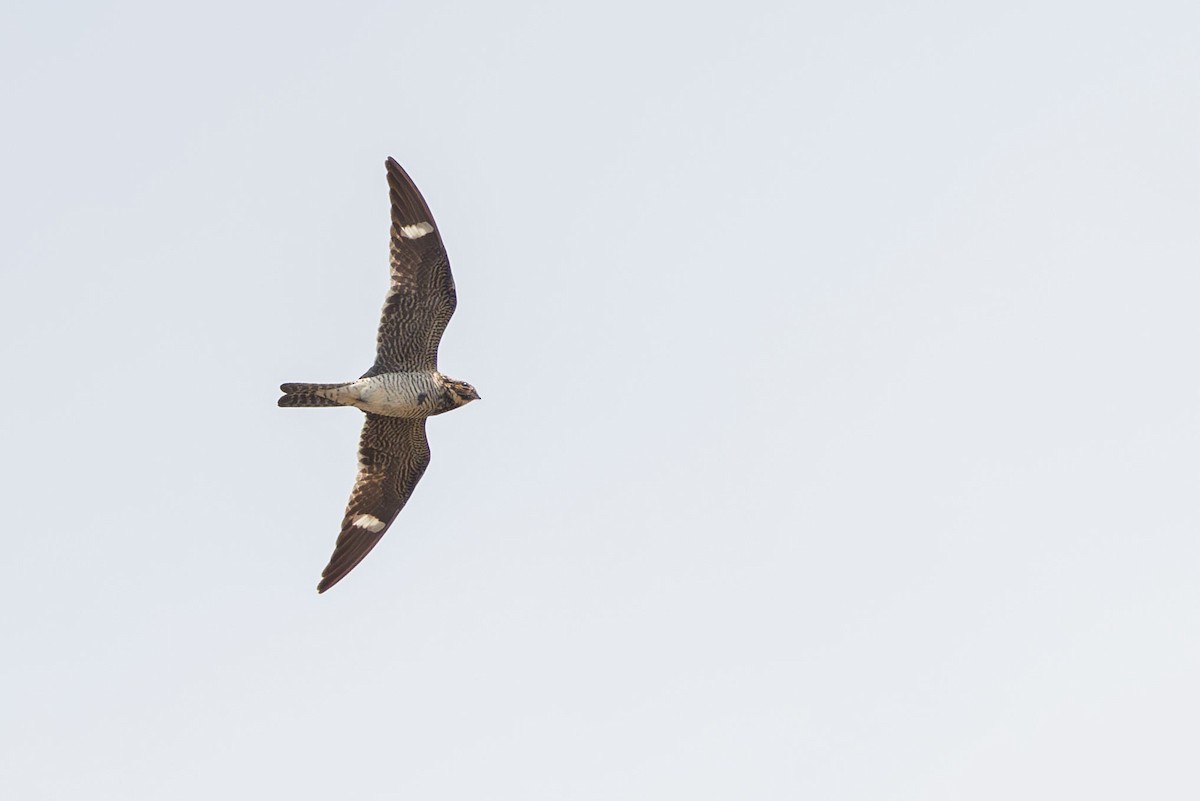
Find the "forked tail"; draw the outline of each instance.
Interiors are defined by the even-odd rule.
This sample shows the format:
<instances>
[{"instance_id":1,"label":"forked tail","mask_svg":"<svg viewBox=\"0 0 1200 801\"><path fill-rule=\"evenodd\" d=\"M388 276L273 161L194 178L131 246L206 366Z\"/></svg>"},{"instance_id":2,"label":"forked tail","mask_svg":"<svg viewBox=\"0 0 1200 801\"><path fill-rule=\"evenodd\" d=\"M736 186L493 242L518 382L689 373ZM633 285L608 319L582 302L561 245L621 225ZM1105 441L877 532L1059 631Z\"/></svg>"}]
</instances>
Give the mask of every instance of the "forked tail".
<instances>
[{"instance_id":1,"label":"forked tail","mask_svg":"<svg viewBox=\"0 0 1200 801\"><path fill-rule=\"evenodd\" d=\"M280 389L284 394L277 402L279 407L334 407L344 405L327 396L325 391L338 389L347 386L350 382L328 384L302 383L286 383L281 385Z\"/></svg>"}]
</instances>

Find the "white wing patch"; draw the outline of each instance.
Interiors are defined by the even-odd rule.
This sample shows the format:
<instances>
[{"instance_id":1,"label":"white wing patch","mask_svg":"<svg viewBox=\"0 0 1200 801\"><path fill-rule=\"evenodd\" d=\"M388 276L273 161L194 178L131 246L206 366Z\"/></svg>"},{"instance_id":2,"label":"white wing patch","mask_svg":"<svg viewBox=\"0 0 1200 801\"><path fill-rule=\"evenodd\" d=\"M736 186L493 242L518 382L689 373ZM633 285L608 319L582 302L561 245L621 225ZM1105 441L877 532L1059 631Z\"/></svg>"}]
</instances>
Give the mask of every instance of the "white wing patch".
<instances>
[{"instance_id":1,"label":"white wing patch","mask_svg":"<svg viewBox=\"0 0 1200 801\"><path fill-rule=\"evenodd\" d=\"M403 237L410 239L418 239L432 232L434 228L429 222L421 222L414 224L400 227L400 232Z\"/></svg>"},{"instance_id":2,"label":"white wing patch","mask_svg":"<svg viewBox=\"0 0 1200 801\"><path fill-rule=\"evenodd\" d=\"M386 524L378 518L370 514L359 514L352 519L352 525L365 529L373 533L377 533L386 528Z\"/></svg>"}]
</instances>

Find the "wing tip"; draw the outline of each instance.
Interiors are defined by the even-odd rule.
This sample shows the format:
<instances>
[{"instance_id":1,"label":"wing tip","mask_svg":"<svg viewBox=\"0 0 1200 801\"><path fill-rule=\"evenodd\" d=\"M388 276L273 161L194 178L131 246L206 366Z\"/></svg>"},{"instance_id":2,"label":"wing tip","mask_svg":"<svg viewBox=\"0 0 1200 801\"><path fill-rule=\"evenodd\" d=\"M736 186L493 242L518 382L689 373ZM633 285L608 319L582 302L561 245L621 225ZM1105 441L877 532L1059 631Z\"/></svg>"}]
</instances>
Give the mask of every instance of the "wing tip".
<instances>
[{"instance_id":1,"label":"wing tip","mask_svg":"<svg viewBox=\"0 0 1200 801\"><path fill-rule=\"evenodd\" d=\"M401 227L425 222L436 228L431 210L416 184L400 164L393 157L388 156L385 161L390 200L392 208L393 229L392 234L393 242L406 240L395 227L398 223Z\"/></svg>"},{"instance_id":2,"label":"wing tip","mask_svg":"<svg viewBox=\"0 0 1200 801\"><path fill-rule=\"evenodd\" d=\"M365 551L356 559L349 563L349 567L344 566L334 567L335 559L331 558L330 562L322 572L321 577L317 586L317 594L322 594L337 584L349 574L359 563L366 554ZM372 549L367 548L367 552Z\"/></svg>"},{"instance_id":3,"label":"wing tip","mask_svg":"<svg viewBox=\"0 0 1200 801\"><path fill-rule=\"evenodd\" d=\"M385 169L389 175L399 177L411 183L411 179L407 173L397 160L389 155L385 160Z\"/></svg>"},{"instance_id":4,"label":"wing tip","mask_svg":"<svg viewBox=\"0 0 1200 801\"><path fill-rule=\"evenodd\" d=\"M319 595L324 593L345 578L358 563L357 561L353 563L349 569L331 570L332 560L330 565L323 571L317 587L317 592Z\"/></svg>"}]
</instances>

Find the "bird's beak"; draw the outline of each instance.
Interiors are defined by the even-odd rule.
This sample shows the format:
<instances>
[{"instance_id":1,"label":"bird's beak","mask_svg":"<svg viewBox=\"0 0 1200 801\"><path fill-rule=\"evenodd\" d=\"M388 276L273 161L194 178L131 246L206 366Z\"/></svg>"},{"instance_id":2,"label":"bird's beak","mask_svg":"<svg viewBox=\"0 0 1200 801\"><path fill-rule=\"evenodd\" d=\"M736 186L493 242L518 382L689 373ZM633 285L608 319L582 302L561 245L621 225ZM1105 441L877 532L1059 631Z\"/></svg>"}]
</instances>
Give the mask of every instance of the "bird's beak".
<instances>
[{"instance_id":1,"label":"bird's beak","mask_svg":"<svg viewBox=\"0 0 1200 801\"><path fill-rule=\"evenodd\" d=\"M475 390L473 394L472 399L481 399L481 396L479 395L477 390Z\"/></svg>"}]
</instances>

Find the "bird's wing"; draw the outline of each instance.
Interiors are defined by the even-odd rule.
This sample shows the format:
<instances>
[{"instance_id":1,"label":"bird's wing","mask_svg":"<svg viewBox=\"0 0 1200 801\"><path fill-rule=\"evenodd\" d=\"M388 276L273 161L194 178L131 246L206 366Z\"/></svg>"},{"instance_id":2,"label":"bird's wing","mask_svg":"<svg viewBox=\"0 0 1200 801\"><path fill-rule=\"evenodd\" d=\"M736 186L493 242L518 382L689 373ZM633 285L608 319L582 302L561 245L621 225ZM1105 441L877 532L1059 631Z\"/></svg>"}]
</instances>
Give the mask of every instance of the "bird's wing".
<instances>
[{"instance_id":1,"label":"bird's wing","mask_svg":"<svg viewBox=\"0 0 1200 801\"><path fill-rule=\"evenodd\" d=\"M323 573L317 591L323 593L347 575L376 545L408 500L431 460L425 429L425 420L390 417L367 413L361 437L359 451L359 470L333 554Z\"/></svg>"},{"instance_id":2,"label":"bird's wing","mask_svg":"<svg viewBox=\"0 0 1200 801\"><path fill-rule=\"evenodd\" d=\"M456 295L448 258L430 209L413 182L396 161L389 157L386 162L391 208L391 241L390 248L391 282L383 310L378 334L376 362L364 377L390 372L436 370L437 352L441 337L455 309Z\"/></svg>"}]
</instances>

